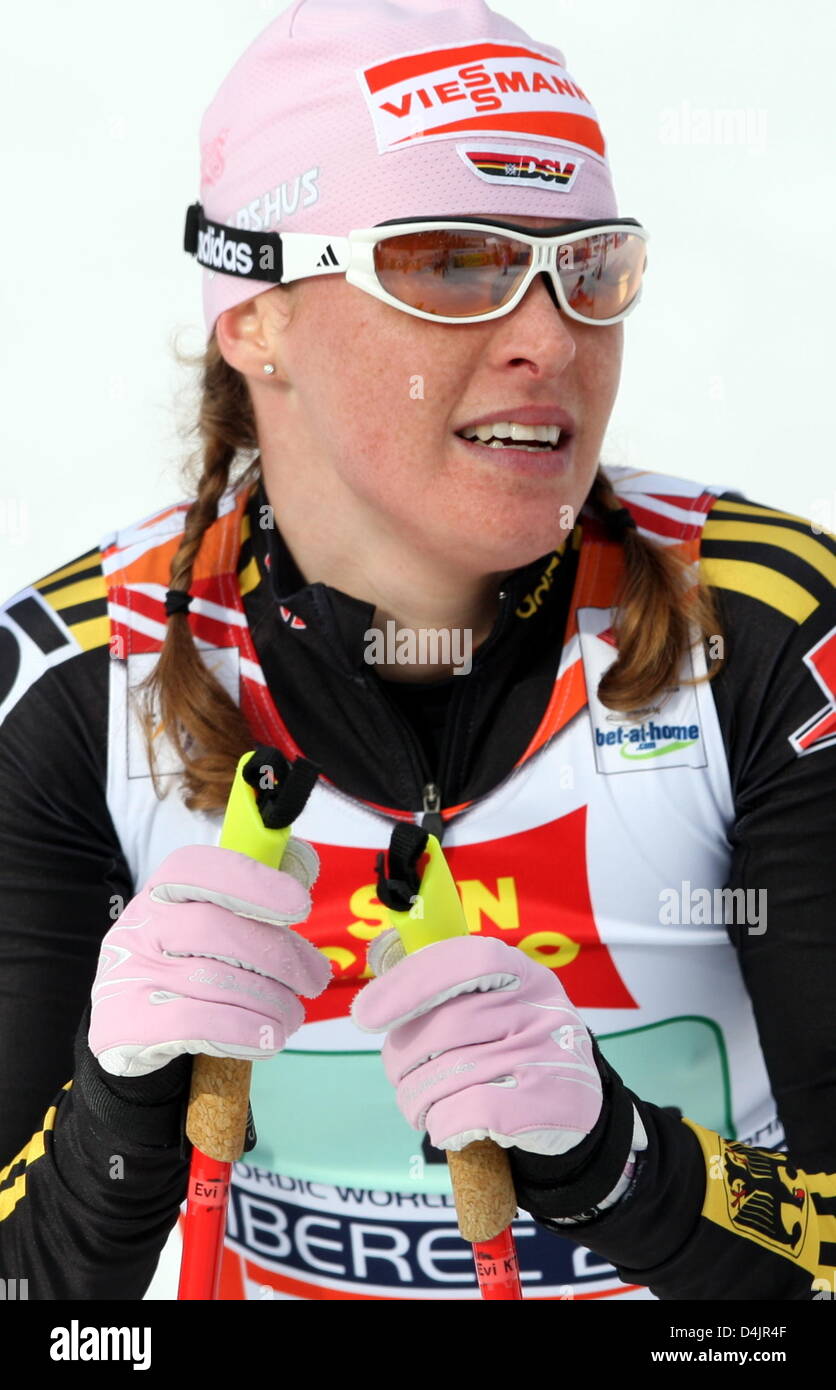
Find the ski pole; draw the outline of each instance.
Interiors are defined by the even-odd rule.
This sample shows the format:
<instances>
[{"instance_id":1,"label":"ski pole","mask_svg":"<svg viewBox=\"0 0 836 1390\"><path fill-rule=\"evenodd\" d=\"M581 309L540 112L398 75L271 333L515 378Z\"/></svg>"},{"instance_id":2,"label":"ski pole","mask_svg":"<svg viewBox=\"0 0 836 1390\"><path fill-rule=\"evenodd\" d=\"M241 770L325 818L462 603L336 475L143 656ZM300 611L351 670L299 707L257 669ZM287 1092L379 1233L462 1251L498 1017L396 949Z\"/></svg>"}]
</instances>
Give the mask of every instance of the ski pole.
<instances>
[{"instance_id":1,"label":"ski pole","mask_svg":"<svg viewBox=\"0 0 836 1390\"><path fill-rule=\"evenodd\" d=\"M378 895L399 935L385 953L381 965L383 974L403 957L433 943L469 933L460 898L438 838L416 825L403 823L394 828L389 846L389 877L384 874L384 855L378 856ZM483 1299L522 1299L518 1261L511 1223L517 1214L517 1199L506 1151L490 1139L474 1141L460 1151L446 1151L460 1233L472 1245L478 1282ZM424 852L429 862L419 878L417 864Z\"/></svg>"},{"instance_id":2,"label":"ski pole","mask_svg":"<svg viewBox=\"0 0 836 1390\"><path fill-rule=\"evenodd\" d=\"M252 1061L198 1055L194 1059L186 1131L192 1145L178 1300L211 1300L218 1299L232 1164L243 1155L247 1124ZM270 867L279 868L291 830L291 823L302 810L319 773L317 767L303 758L289 764L280 751L263 745L240 757L227 805L219 842L220 847L236 850ZM260 785L266 768L271 772L266 789Z\"/></svg>"}]
</instances>

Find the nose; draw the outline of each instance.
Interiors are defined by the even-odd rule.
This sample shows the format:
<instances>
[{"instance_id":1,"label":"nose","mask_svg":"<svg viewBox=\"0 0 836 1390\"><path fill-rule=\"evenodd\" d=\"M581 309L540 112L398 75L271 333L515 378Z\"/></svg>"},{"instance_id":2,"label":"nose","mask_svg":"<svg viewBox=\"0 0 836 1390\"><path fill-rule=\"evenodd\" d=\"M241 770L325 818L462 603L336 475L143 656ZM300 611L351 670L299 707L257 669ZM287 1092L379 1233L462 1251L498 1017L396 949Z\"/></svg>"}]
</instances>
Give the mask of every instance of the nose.
<instances>
[{"instance_id":1,"label":"nose","mask_svg":"<svg viewBox=\"0 0 836 1390\"><path fill-rule=\"evenodd\" d=\"M520 301L506 318L497 320L498 324L506 323L515 338L520 334L531 337L528 347L533 351L554 353L557 349L563 357L572 358L576 349L574 321L563 312L550 274L546 269L535 275ZM551 303L547 306L541 288L543 284Z\"/></svg>"}]
</instances>

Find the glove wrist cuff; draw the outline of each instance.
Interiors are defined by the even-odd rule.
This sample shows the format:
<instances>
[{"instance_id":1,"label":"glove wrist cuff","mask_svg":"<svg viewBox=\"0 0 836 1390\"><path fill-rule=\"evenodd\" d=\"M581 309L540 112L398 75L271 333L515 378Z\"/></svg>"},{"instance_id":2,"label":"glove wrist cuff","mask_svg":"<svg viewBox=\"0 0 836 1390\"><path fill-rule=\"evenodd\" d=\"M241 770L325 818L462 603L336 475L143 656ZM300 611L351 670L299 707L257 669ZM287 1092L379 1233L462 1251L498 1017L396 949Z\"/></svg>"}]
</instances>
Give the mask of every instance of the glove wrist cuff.
<instances>
[{"instance_id":1,"label":"glove wrist cuff","mask_svg":"<svg viewBox=\"0 0 836 1390\"><path fill-rule=\"evenodd\" d=\"M125 1140L156 1147L179 1147L183 1156L185 1152L185 1115L191 1079L192 1058L186 1055L174 1059L163 1068L144 1077L121 1078L105 1072L90 1048L88 1038L91 1005L89 999L74 1042L74 1087L92 1116L107 1128Z\"/></svg>"},{"instance_id":2,"label":"glove wrist cuff","mask_svg":"<svg viewBox=\"0 0 836 1390\"><path fill-rule=\"evenodd\" d=\"M602 1082L603 1100L601 1112L594 1128L584 1140L563 1155L537 1155L517 1149L508 1150L517 1195L521 1205L535 1218L570 1218L595 1208L613 1192L622 1177L633 1146L634 1120L633 1095L610 1068L591 1034L593 1052Z\"/></svg>"},{"instance_id":3,"label":"glove wrist cuff","mask_svg":"<svg viewBox=\"0 0 836 1390\"><path fill-rule=\"evenodd\" d=\"M184 1151L185 1115L188 1094L188 1071L173 1097L165 1100L127 1099L119 1078L113 1077L105 1081L103 1070L86 1044L77 1050L74 1082L88 1111L109 1130L123 1138L143 1145L168 1148L178 1146ZM190 1065L192 1058L181 1059ZM111 1080L118 1089L111 1090Z\"/></svg>"}]
</instances>

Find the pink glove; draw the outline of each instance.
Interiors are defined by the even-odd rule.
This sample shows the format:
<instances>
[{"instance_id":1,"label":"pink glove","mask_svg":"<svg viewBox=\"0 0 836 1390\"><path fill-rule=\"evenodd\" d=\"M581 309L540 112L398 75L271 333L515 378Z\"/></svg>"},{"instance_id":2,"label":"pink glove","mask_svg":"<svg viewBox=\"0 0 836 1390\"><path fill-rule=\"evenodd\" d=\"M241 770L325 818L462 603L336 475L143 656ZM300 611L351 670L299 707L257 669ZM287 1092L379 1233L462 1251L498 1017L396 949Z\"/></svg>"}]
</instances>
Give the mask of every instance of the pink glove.
<instances>
[{"instance_id":1,"label":"pink glove","mask_svg":"<svg viewBox=\"0 0 836 1390\"><path fill-rule=\"evenodd\" d=\"M460 1150L473 1141L489 1137L499 1145L546 1155L563 1154L591 1133L603 1107L602 1087L588 1031L556 976L546 967L532 962L521 950L493 937L467 936L434 943L401 960L365 986L353 999L350 1012L357 1027L370 1033L391 1030L381 1049L386 1075L396 1088L398 1106L413 1129L427 1129L432 1143L440 1149ZM367 956L376 974L398 934L387 930L371 944Z\"/></svg>"},{"instance_id":2,"label":"pink glove","mask_svg":"<svg viewBox=\"0 0 836 1390\"><path fill-rule=\"evenodd\" d=\"M326 988L331 975L330 961L291 928L306 919L312 906L309 891L320 869L317 855L309 843L290 837L279 872L239 852L215 846L186 846L169 855L104 936L93 990L88 1045L104 1069L115 1076L136 1077L157 1070L182 1053L253 1059L276 1055L304 1020L304 1009L296 995L314 998Z\"/></svg>"}]
</instances>

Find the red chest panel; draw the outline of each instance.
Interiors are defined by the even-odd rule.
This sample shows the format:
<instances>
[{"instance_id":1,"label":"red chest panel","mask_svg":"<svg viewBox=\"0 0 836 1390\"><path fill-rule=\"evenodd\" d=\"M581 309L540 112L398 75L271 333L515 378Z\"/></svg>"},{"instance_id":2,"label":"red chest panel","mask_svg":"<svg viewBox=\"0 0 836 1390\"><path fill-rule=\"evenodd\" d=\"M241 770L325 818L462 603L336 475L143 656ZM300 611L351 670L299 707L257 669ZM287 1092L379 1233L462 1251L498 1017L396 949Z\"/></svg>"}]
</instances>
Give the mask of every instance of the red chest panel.
<instances>
[{"instance_id":1,"label":"red chest panel","mask_svg":"<svg viewBox=\"0 0 836 1390\"><path fill-rule=\"evenodd\" d=\"M585 848L586 808L531 830L473 844L445 847L445 854L457 884L470 930L497 936L522 949L536 961L561 972L561 979L574 1003L581 1008L637 1008L596 928L589 896ZM307 1022L345 1016L358 986L369 974L366 965L366 944L389 926L388 916L375 891L375 851L316 843L322 865L319 883L313 888L314 909L303 929L306 936L334 962L334 981L321 997L305 1003Z\"/></svg>"}]
</instances>

